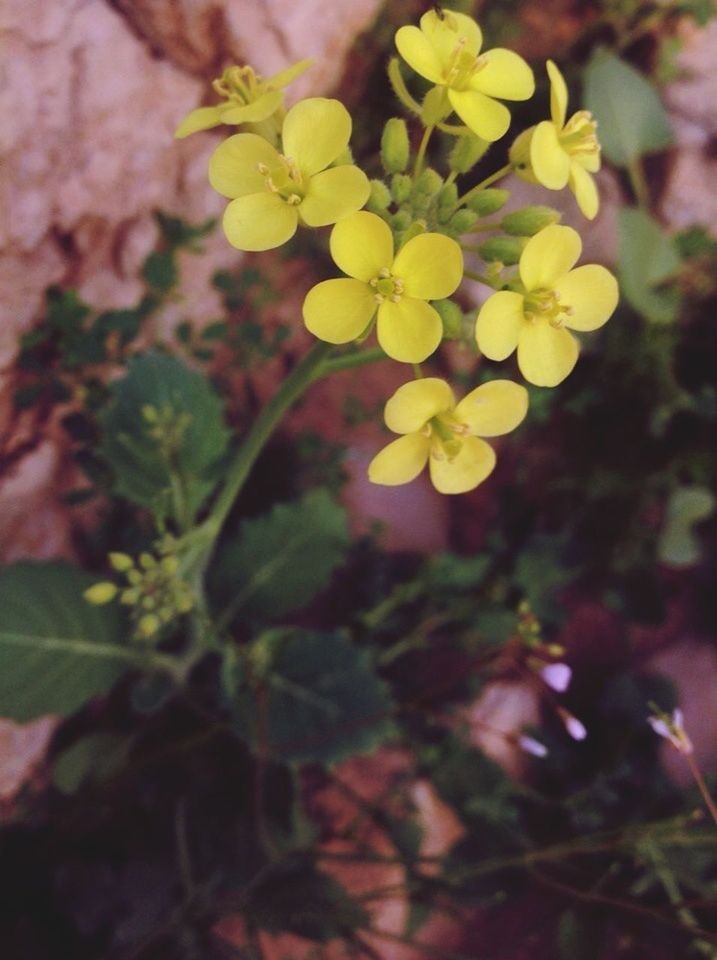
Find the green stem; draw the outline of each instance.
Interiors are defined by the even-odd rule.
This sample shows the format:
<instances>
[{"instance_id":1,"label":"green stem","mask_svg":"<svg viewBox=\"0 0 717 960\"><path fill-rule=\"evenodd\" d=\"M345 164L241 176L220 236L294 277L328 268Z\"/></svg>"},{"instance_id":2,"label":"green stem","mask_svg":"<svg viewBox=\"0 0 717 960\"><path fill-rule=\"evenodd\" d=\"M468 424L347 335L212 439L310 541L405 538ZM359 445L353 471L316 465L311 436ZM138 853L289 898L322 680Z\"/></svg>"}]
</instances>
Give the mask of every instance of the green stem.
<instances>
[{"instance_id":1,"label":"green stem","mask_svg":"<svg viewBox=\"0 0 717 960\"><path fill-rule=\"evenodd\" d=\"M634 194L639 207L646 211L650 209L650 196L649 189L642 165L640 157L638 156L629 161L627 167L627 171Z\"/></svg>"},{"instance_id":2,"label":"green stem","mask_svg":"<svg viewBox=\"0 0 717 960\"><path fill-rule=\"evenodd\" d=\"M387 359L385 352L379 347L373 349L360 352L356 352L350 353L330 359L326 359L323 364L317 371L314 377L314 381L337 372L362 366L374 362Z\"/></svg>"},{"instance_id":3,"label":"green stem","mask_svg":"<svg viewBox=\"0 0 717 960\"><path fill-rule=\"evenodd\" d=\"M495 289L495 284L490 281L487 277L476 272L465 269L463 276Z\"/></svg>"},{"instance_id":4,"label":"green stem","mask_svg":"<svg viewBox=\"0 0 717 960\"><path fill-rule=\"evenodd\" d=\"M435 127L434 125L430 125L425 128L418 151L415 162L414 171L414 177L417 177L421 173L429 140Z\"/></svg>"},{"instance_id":5,"label":"green stem","mask_svg":"<svg viewBox=\"0 0 717 960\"><path fill-rule=\"evenodd\" d=\"M684 754L684 755L702 798L716 826L717 824L717 807L711 795L699 768L694 758L694 754L689 753Z\"/></svg>"},{"instance_id":6,"label":"green stem","mask_svg":"<svg viewBox=\"0 0 717 960\"><path fill-rule=\"evenodd\" d=\"M493 174L486 178L466 192L458 201L459 205L463 204L474 195L511 172L513 168L512 164L508 163Z\"/></svg>"}]
</instances>

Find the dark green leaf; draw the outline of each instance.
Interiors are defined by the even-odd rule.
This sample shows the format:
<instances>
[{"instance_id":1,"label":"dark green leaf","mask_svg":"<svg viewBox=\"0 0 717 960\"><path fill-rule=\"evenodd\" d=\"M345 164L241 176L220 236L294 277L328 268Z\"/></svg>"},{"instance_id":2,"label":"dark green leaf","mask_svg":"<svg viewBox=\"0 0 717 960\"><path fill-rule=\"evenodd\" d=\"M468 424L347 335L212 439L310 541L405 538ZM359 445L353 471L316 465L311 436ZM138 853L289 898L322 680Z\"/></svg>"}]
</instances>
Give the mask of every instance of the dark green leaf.
<instances>
[{"instance_id":1,"label":"dark green leaf","mask_svg":"<svg viewBox=\"0 0 717 960\"><path fill-rule=\"evenodd\" d=\"M146 259L143 266L143 275L150 287L161 292L166 292L176 285L178 278L178 272L173 252L164 251L151 253Z\"/></svg>"}]
</instances>

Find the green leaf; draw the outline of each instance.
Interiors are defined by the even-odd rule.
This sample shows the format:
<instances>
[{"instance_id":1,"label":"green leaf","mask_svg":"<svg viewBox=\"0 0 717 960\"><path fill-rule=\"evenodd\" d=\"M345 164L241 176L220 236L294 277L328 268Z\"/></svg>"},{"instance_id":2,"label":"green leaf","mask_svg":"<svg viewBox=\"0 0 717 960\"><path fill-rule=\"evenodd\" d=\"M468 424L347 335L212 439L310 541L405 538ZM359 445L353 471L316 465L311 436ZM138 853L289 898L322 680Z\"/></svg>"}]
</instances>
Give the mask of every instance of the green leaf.
<instances>
[{"instance_id":1,"label":"green leaf","mask_svg":"<svg viewBox=\"0 0 717 960\"><path fill-rule=\"evenodd\" d=\"M345 512L322 488L309 492L296 502L276 505L268 514L243 522L238 539L224 547L219 556L214 580L217 596L227 600L232 617L238 613L244 618L270 622L310 602L317 593L327 585L333 572L343 561L348 543L348 536Z\"/></svg>"},{"instance_id":2,"label":"green leaf","mask_svg":"<svg viewBox=\"0 0 717 960\"><path fill-rule=\"evenodd\" d=\"M229 433L223 422L222 404L205 377L187 367L176 358L150 353L130 362L127 376L113 385L110 404L98 417L104 438L98 450L114 471L116 493L141 506L165 513L171 498L173 512L178 519L191 520L214 487L218 465L227 448ZM174 426L170 430L146 419L150 408Z\"/></svg>"},{"instance_id":3,"label":"green leaf","mask_svg":"<svg viewBox=\"0 0 717 960\"><path fill-rule=\"evenodd\" d=\"M316 762L327 764L374 749L390 732L391 701L385 684L374 673L369 654L355 646L341 633L324 633L296 629L268 631L255 641L249 655L249 666L228 656L224 672L225 687L234 711L236 731L255 751L265 753L273 760L293 763Z\"/></svg>"},{"instance_id":4,"label":"green leaf","mask_svg":"<svg viewBox=\"0 0 717 960\"><path fill-rule=\"evenodd\" d=\"M107 690L136 660L134 652L120 645L120 619L115 607L94 607L83 599L82 593L97 579L65 563L41 563L22 562L0 570L0 714L23 722L44 714L70 714L88 699Z\"/></svg>"},{"instance_id":5,"label":"green leaf","mask_svg":"<svg viewBox=\"0 0 717 960\"><path fill-rule=\"evenodd\" d=\"M694 532L694 527L713 513L715 508L715 497L707 488L696 486L679 488L674 491L668 504L665 524L660 535L658 546L658 555L661 562L674 567L690 566L699 562L702 556L701 545Z\"/></svg>"},{"instance_id":6,"label":"green leaf","mask_svg":"<svg viewBox=\"0 0 717 960\"><path fill-rule=\"evenodd\" d=\"M610 161L620 166L628 166L642 155L659 151L671 145L673 137L666 111L655 89L644 76L612 53L598 49L586 69L584 79L584 106L593 113L599 124L598 134L603 152Z\"/></svg>"},{"instance_id":7,"label":"green leaf","mask_svg":"<svg viewBox=\"0 0 717 960\"><path fill-rule=\"evenodd\" d=\"M679 270L680 260L674 241L664 233L659 223L642 210L624 207L618 213L619 239L619 275L622 292L633 308L648 319L658 324L670 324L676 319L680 305L680 296L676 285L668 283Z\"/></svg>"},{"instance_id":8,"label":"green leaf","mask_svg":"<svg viewBox=\"0 0 717 960\"><path fill-rule=\"evenodd\" d=\"M162 292L166 292L176 285L178 278L178 271L173 251L152 252L146 259L143 266L143 277L152 289Z\"/></svg>"}]
</instances>

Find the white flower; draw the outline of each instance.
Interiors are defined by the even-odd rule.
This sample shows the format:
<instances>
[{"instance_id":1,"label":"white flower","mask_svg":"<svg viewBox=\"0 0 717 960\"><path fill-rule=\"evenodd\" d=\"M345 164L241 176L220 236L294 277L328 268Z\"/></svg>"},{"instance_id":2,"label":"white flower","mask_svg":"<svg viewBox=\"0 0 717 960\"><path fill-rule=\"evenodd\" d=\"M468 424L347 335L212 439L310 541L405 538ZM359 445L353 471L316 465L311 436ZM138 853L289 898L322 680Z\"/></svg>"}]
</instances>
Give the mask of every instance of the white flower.
<instances>
[{"instance_id":1,"label":"white flower","mask_svg":"<svg viewBox=\"0 0 717 960\"><path fill-rule=\"evenodd\" d=\"M540 675L544 682L555 691L559 693L565 692L568 688L570 684L572 676L572 670L566 663L554 663L547 665L540 670Z\"/></svg>"},{"instance_id":2,"label":"white flower","mask_svg":"<svg viewBox=\"0 0 717 960\"><path fill-rule=\"evenodd\" d=\"M647 721L655 733L667 740L680 752L684 754L691 754L693 750L693 745L684 728L684 722L683 711L677 707L670 716L660 712L648 717Z\"/></svg>"}]
</instances>

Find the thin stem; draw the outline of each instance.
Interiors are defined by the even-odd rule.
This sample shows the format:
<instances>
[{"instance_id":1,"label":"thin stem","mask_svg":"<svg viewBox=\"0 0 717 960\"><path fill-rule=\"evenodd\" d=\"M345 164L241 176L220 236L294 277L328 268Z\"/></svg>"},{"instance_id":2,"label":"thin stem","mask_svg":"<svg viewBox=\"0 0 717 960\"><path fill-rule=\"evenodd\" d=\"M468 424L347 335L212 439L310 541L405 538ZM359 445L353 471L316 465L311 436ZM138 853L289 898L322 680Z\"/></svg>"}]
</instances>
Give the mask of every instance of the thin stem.
<instances>
[{"instance_id":1,"label":"thin stem","mask_svg":"<svg viewBox=\"0 0 717 960\"><path fill-rule=\"evenodd\" d=\"M638 204L641 208L647 211L650 207L650 196L649 189L642 165L640 157L636 157L628 162L627 168L628 174L633 191Z\"/></svg>"},{"instance_id":2,"label":"thin stem","mask_svg":"<svg viewBox=\"0 0 717 960\"><path fill-rule=\"evenodd\" d=\"M692 753L685 754L688 765L704 802L714 822L717 826L717 808Z\"/></svg>"},{"instance_id":3,"label":"thin stem","mask_svg":"<svg viewBox=\"0 0 717 960\"><path fill-rule=\"evenodd\" d=\"M429 140L435 127L434 125L430 125L425 128L418 151L415 162L414 171L414 177L417 177L421 173Z\"/></svg>"},{"instance_id":4,"label":"thin stem","mask_svg":"<svg viewBox=\"0 0 717 960\"><path fill-rule=\"evenodd\" d=\"M466 192L462 197L460 197L458 203L463 204L474 195L511 172L513 168L512 164L508 163L493 174L486 178Z\"/></svg>"},{"instance_id":5,"label":"thin stem","mask_svg":"<svg viewBox=\"0 0 717 960\"><path fill-rule=\"evenodd\" d=\"M373 349L364 351L351 353L325 360L322 365L318 368L314 376L314 381L337 372L358 367L382 360L387 359L385 352L379 347Z\"/></svg>"},{"instance_id":6,"label":"thin stem","mask_svg":"<svg viewBox=\"0 0 717 960\"><path fill-rule=\"evenodd\" d=\"M495 289L495 285L486 277L473 271L468 270L464 268L464 276L468 278L481 283L494 289Z\"/></svg>"}]
</instances>

